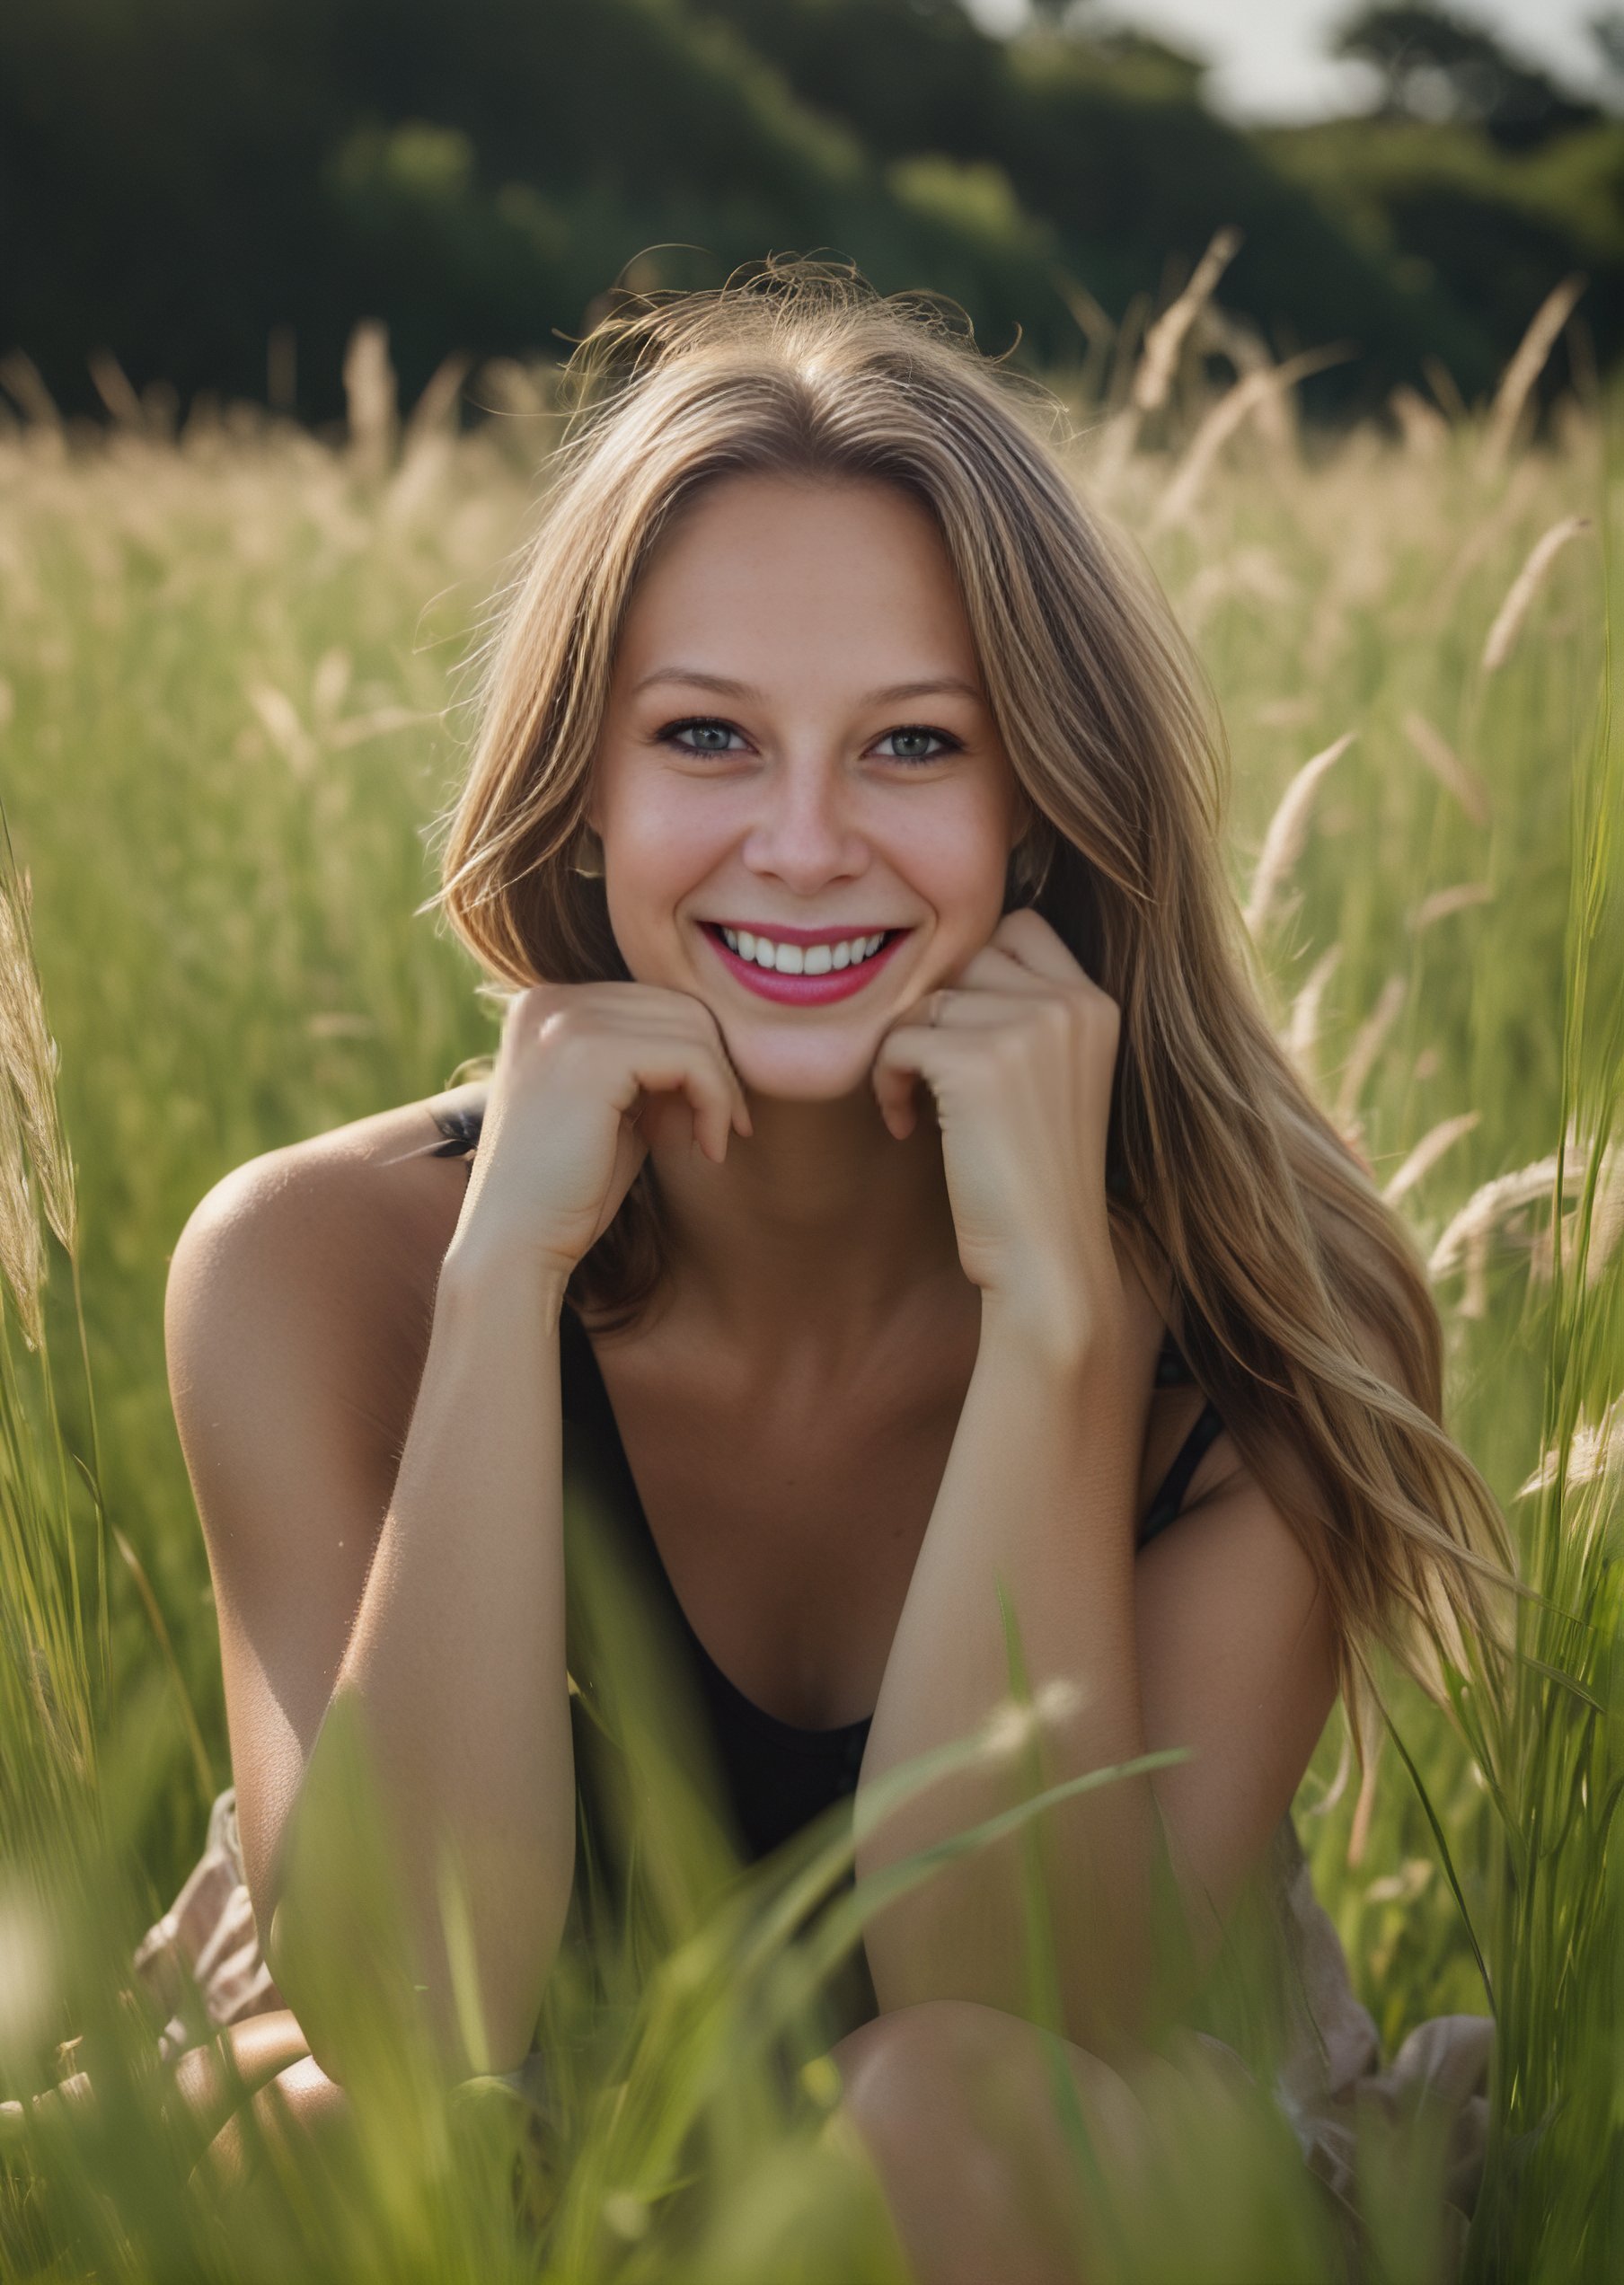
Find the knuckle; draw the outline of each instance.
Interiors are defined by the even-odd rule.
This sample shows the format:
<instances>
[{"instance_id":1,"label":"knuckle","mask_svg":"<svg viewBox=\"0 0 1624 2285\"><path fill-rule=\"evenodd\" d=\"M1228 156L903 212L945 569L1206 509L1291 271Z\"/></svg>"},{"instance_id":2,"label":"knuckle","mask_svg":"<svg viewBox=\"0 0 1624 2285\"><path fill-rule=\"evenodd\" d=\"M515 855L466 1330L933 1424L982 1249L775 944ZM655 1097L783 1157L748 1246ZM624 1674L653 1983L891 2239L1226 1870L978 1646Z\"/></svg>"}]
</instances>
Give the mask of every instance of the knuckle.
<instances>
[{"instance_id":1,"label":"knuckle","mask_svg":"<svg viewBox=\"0 0 1624 2285\"><path fill-rule=\"evenodd\" d=\"M538 1025L545 1017L555 1002L558 987L545 983L539 983L511 993L507 998L504 1014L504 1031L525 1031Z\"/></svg>"},{"instance_id":2,"label":"knuckle","mask_svg":"<svg viewBox=\"0 0 1624 2285\"><path fill-rule=\"evenodd\" d=\"M722 1045L720 1028L714 1013L704 1001L693 995L672 993L670 997L678 1004L673 1011L681 1026L702 1042L719 1049Z\"/></svg>"},{"instance_id":3,"label":"knuckle","mask_svg":"<svg viewBox=\"0 0 1624 2285\"><path fill-rule=\"evenodd\" d=\"M591 1027L580 1007L563 1002L539 1011L541 1019L537 1028L537 1037L554 1045L578 1041Z\"/></svg>"}]
</instances>

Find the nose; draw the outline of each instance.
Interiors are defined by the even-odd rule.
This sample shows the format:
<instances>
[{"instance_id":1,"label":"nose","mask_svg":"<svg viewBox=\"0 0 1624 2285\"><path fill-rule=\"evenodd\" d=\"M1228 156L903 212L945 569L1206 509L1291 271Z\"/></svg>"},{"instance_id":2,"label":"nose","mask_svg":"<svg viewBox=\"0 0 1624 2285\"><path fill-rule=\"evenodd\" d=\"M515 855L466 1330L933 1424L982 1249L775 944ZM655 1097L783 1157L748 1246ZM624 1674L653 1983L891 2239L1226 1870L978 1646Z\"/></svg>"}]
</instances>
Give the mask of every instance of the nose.
<instances>
[{"instance_id":1,"label":"nose","mask_svg":"<svg viewBox=\"0 0 1624 2285\"><path fill-rule=\"evenodd\" d=\"M871 853L855 813L855 794L837 757L811 752L784 756L764 775L761 804L740 851L746 866L759 878L778 881L797 896L810 897L834 882L858 878L869 867Z\"/></svg>"}]
</instances>

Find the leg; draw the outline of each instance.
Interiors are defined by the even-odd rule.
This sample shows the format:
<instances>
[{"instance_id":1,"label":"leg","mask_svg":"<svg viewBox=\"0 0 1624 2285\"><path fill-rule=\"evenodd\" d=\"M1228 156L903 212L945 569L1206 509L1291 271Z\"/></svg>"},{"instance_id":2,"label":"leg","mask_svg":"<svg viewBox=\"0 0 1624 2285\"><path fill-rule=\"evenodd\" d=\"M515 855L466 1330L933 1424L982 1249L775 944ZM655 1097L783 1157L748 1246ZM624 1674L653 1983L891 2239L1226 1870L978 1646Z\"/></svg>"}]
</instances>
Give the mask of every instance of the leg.
<instances>
[{"instance_id":1,"label":"leg","mask_svg":"<svg viewBox=\"0 0 1624 2285\"><path fill-rule=\"evenodd\" d=\"M243 2188L251 2179L259 2139L289 2157L315 2148L331 2156L348 2139L351 2122L348 2096L307 2052L260 2083L246 2104L236 2107L215 2133L201 2162L221 2192L227 2194ZM244 2112L251 2112L257 2132L251 2135L244 2124Z\"/></svg>"},{"instance_id":2,"label":"leg","mask_svg":"<svg viewBox=\"0 0 1624 2285\"><path fill-rule=\"evenodd\" d=\"M205 2043L186 2051L174 2060L172 2084L181 2112L201 2147L217 2133L241 2103L292 2064L309 2055L308 2045L291 2011L280 2008L227 2027ZM95 2089L88 2073L81 2069L31 2102L37 2113L53 2113L63 2106L93 2103ZM24 2106L20 2102L0 2104L0 2126L21 2131Z\"/></svg>"},{"instance_id":3,"label":"leg","mask_svg":"<svg viewBox=\"0 0 1624 2285\"><path fill-rule=\"evenodd\" d=\"M922 2285L1077 2285L1090 2275L1105 2218L1090 2189L1090 2162L1077 2154L1061 2116L1048 2048L1029 2025L1000 2010L974 2002L938 2001L892 2011L849 2034L833 2051L845 2086L843 2108L877 2169L901 2244ZM1158 2078L1178 2066L1149 2058L1133 2083L1082 2048L1063 2041L1060 2050L1102 2181L1109 2183L1112 2206L1129 2210L1154 2191L1155 2139L1152 2114ZM1192 2043L1182 2051L1192 2074L1205 2071L1219 2101L1228 2091Z\"/></svg>"},{"instance_id":4,"label":"leg","mask_svg":"<svg viewBox=\"0 0 1624 2285\"><path fill-rule=\"evenodd\" d=\"M309 2047L291 2010L278 2009L225 2028L216 2040L185 2051L175 2060L174 2088L203 2142L211 2141L241 2103L292 2065L309 2056Z\"/></svg>"}]
</instances>

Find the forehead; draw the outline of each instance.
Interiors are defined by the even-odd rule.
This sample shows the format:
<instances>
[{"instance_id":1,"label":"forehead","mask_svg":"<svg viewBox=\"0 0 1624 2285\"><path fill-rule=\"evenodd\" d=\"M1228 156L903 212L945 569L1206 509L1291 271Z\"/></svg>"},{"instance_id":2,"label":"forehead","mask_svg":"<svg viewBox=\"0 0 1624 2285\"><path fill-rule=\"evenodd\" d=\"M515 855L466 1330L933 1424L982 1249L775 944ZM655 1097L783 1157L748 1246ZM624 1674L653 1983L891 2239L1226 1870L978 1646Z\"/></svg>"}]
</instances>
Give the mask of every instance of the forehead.
<instances>
[{"instance_id":1,"label":"forehead","mask_svg":"<svg viewBox=\"0 0 1624 2285\"><path fill-rule=\"evenodd\" d=\"M618 666L635 676L671 662L757 683L777 664L786 674L815 669L828 682L869 688L890 682L947 675L979 682L973 635L947 547L929 509L897 487L877 481L739 474L709 484L661 537L640 578L622 630Z\"/></svg>"}]
</instances>

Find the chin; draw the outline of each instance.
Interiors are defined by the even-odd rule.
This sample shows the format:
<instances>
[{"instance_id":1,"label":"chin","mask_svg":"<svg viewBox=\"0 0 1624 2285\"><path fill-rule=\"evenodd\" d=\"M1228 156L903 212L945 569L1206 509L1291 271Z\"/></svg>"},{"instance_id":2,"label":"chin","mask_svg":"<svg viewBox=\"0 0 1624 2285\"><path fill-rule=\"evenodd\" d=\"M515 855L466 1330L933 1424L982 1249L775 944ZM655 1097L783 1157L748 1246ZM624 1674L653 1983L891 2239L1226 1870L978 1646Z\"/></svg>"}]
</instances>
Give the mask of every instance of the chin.
<instances>
[{"instance_id":1,"label":"chin","mask_svg":"<svg viewBox=\"0 0 1624 2285\"><path fill-rule=\"evenodd\" d=\"M791 1036L785 1026L724 1024L724 1041L746 1091L763 1098L798 1102L837 1101L857 1093L866 1086L879 1038Z\"/></svg>"}]
</instances>

